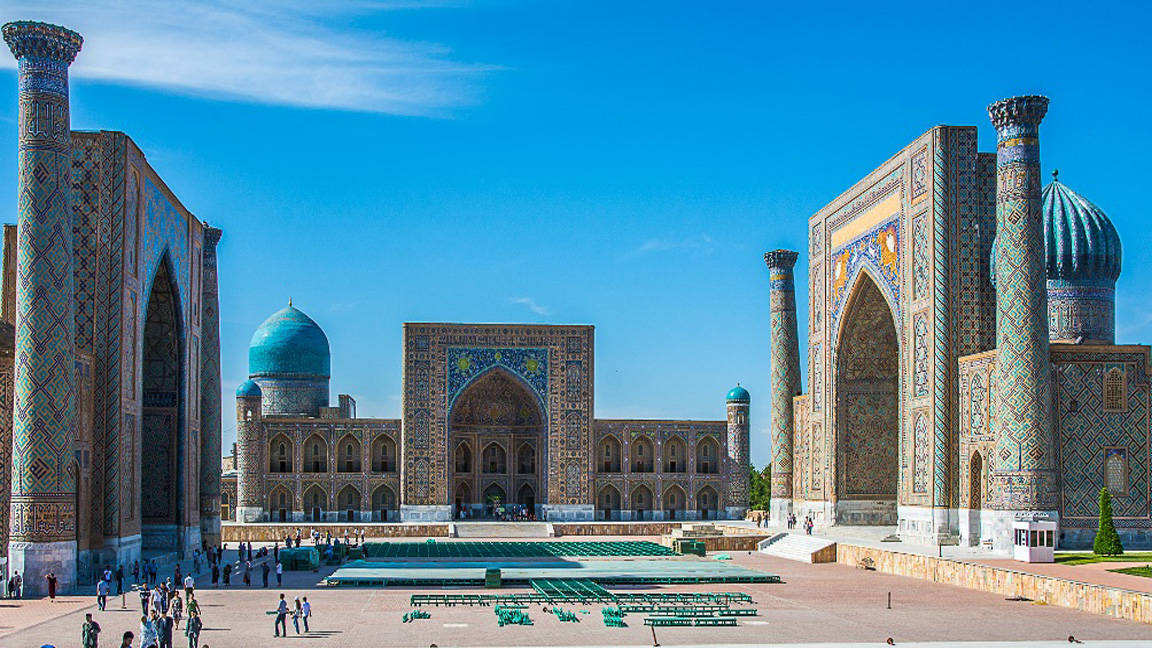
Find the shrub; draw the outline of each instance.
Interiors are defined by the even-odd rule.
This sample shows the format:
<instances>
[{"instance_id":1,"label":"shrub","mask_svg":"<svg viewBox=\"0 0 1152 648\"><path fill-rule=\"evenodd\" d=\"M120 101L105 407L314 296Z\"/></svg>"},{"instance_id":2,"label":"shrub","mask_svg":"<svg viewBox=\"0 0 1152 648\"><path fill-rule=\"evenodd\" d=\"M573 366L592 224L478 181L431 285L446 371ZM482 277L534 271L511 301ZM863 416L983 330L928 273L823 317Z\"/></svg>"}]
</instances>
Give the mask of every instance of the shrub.
<instances>
[{"instance_id":1,"label":"shrub","mask_svg":"<svg viewBox=\"0 0 1152 648\"><path fill-rule=\"evenodd\" d=\"M1101 489L1099 497L1099 524L1093 547L1093 552L1098 555L1111 556L1123 554L1124 551L1121 540L1114 526L1110 492L1106 487Z\"/></svg>"}]
</instances>

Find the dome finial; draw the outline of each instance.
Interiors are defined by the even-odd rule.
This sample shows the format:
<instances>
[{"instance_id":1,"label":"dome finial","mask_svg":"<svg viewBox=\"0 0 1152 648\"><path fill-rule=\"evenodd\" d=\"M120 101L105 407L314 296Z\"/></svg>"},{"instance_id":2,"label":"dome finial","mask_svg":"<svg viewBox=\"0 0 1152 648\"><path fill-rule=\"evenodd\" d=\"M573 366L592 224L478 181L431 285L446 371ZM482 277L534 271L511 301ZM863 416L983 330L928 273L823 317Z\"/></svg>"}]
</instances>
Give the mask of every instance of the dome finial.
<instances>
[{"instance_id":1,"label":"dome finial","mask_svg":"<svg viewBox=\"0 0 1152 648\"><path fill-rule=\"evenodd\" d=\"M1054 182L1058 181L1058 176L1059 170L1057 169L1053 169L1052 173L1052 177Z\"/></svg>"},{"instance_id":2,"label":"dome finial","mask_svg":"<svg viewBox=\"0 0 1152 648\"><path fill-rule=\"evenodd\" d=\"M293 305L293 301L291 295L288 303L289 307L292 307Z\"/></svg>"}]
</instances>

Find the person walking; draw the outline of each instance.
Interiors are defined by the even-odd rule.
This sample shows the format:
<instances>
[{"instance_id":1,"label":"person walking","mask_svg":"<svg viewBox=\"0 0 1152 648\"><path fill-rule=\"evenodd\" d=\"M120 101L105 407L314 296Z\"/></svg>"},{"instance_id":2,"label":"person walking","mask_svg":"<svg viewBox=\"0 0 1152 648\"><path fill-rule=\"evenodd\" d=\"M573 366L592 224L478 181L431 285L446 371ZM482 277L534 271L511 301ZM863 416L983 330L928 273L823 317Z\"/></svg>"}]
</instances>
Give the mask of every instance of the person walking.
<instances>
[{"instance_id":1,"label":"person walking","mask_svg":"<svg viewBox=\"0 0 1152 648\"><path fill-rule=\"evenodd\" d=\"M251 583L251 577L250 573L251 569L251 565L250 561L245 561L243 567L243 577L242 579L246 587L250 587Z\"/></svg>"},{"instance_id":2,"label":"person walking","mask_svg":"<svg viewBox=\"0 0 1152 648\"><path fill-rule=\"evenodd\" d=\"M292 612L292 617L296 633L300 635L300 620L302 616L302 610L300 598L296 597L294 600L294 604Z\"/></svg>"},{"instance_id":3,"label":"person walking","mask_svg":"<svg viewBox=\"0 0 1152 648\"><path fill-rule=\"evenodd\" d=\"M117 586L117 595L123 595L124 570L122 565L118 565L116 570L115 575Z\"/></svg>"},{"instance_id":4,"label":"person walking","mask_svg":"<svg viewBox=\"0 0 1152 648\"><path fill-rule=\"evenodd\" d=\"M158 637L156 629L156 621L158 618L157 610L153 610L150 615L142 616L140 628L141 640L141 648L157 648L158 644Z\"/></svg>"},{"instance_id":5,"label":"person walking","mask_svg":"<svg viewBox=\"0 0 1152 648\"><path fill-rule=\"evenodd\" d=\"M276 612L276 616L274 628L274 637L281 637L281 628L283 628L283 636L287 637L286 624L286 616L288 612L288 607L283 594L281 592Z\"/></svg>"},{"instance_id":6,"label":"person walking","mask_svg":"<svg viewBox=\"0 0 1152 648\"><path fill-rule=\"evenodd\" d=\"M183 600L178 593L175 593L172 599L171 611L174 623L174 629L178 631L179 629L180 622L183 616L184 606Z\"/></svg>"},{"instance_id":7,"label":"person walking","mask_svg":"<svg viewBox=\"0 0 1152 648\"><path fill-rule=\"evenodd\" d=\"M54 573L50 571L45 577L47 584L50 601L54 603L55 599L58 580Z\"/></svg>"},{"instance_id":8,"label":"person walking","mask_svg":"<svg viewBox=\"0 0 1152 648\"><path fill-rule=\"evenodd\" d=\"M283 568L281 563L277 558L275 569L278 587L282 585L282 580Z\"/></svg>"},{"instance_id":9,"label":"person walking","mask_svg":"<svg viewBox=\"0 0 1152 648\"><path fill-rule=\"evenodd\" d=\"M119 648L132 648L132 642L135 638L133 633L130 631L125 631L122 637L122 642Z\"/></svg>"},{"instance_id":10,"label":"person walking","mask_svg":"<svg viewBox=\"0 0 1152 648\"><path fill-rule=\"evenodd\" d=\"M195 574L199 575L200 569L200 559L201 553L199 549L194 551L193 562L193 570Z\"/></svg>"},{"instance_id":11,"label":"person walking","mask_svg":"<svg viewBox=\"0 0 1152 648\"><path fill-rule=\"evenodd\" d=\"M140 571L139 560L134 560L131 573L132 573L133 581L137 583L139 582L139 577Z\"/></svg>"},{"instance_id":12,"label":"person walking","mask_svg":"<svg viewBox=\"0 0 1152 648\"><path fill-rule=\"evenodd\" d=\"M214 562L211 566L211 583L214 588L218 587L220 573L220 569L217 563Z\"/></svg>"},{"instance_id":13,"label":"person walking","mask_svg":"<svg viewBox=\"0 0 1152 648\"><path fill-rule=\"evenodd\" d=\"M97 582L96 590L98 609L105 612L107 599L109 592L109 586L108 581L102 579Z\"/></svg>"},{"instance_id":14,"label":"person walking","mask_svg":"<svg viewBox=\"0 0 1152 648\"><path fill-rule=\"evenodd\" d=\"M179 563L177 563L174 570L174 575L172 581L173 583L178 584L182 583L183 579L183 575Z\"/></svg>"},{"instance_id":15,"label":"person walking","mask_svg":"<svg viewBox=\"0 0 1152 648\"><path fill-rule=\"evenodd\" d=\"M157 627L158 643L159 648L172 648L173 626L173 619L166 613L162 616L160 616L156 623Z\"/></svg>"},{"instance_id":16,"label":"person walking","mask_svg":"<svg viewBox=\"0 0 1152 648\"><path fill-rule=\"evenodd\" d=\"M156 586L152 591L150 604L154 612L157 614L165 613L167 609L167 601L162 589L160 586Z\"/></svg>"},{"instance_id":17,"label":"person walking","mask_svg":"<svg viewBox=\"0 0 1152 648\"><path fill-rule=\"evenodd\" d=\"M184 591L186 597L190 597L195 587L195 580L192 574L190 573L184 577L183 584Z\"/></svg>"},{"instance_id":18,"label":"person walking","mask_svg":"<svg viewBox=\"0 0 1152 648\"><path fill-rule=\"evenodd\" d=\"M94 621L91 613L86 613L85 617L85 621L82 627L82 644L83 648L98 648L98 637L101 630L99 624Z\"/></svg>"},{"instance_id":19,"label":"person walking","mask_svg":"<svg viewBox=\"0 0 1152 648\"><path fill-rule=\"evenodd\" d=\"M306 596L304 596L302 606L302 614L305 632L309 632L309 619L311 615L311 606Z\"/></svg>"},{"instance_id":20,"label":"person walking","mask_svg":"<svg viewBox=\"0 0 1152 648\"><path fill-rule=\"evenodd\" d=\"M138 585L137 586L142 608L142 614L147 618L149 604L151 596L150 590L146 586Z\"/></svg>"},{"instance_id":21,"label":"person walking","mask_svg":"<svg viewBox=\"0 0 1152 648\"><path fill-rule=\"evenodd\" d=\"M224 565L223 574L223 583L225 587L230 586L230 577L232 570L232 563L228 563Z\"/></svg>"},{"instance_id":22,"label":"person walking","mask_svg":"<svg viewBox=\"0 0 1152 648\"><path fill-rule=\"evenodd\" d=\"M186 606L189 616L194 613L198 616L200 615L200 607L198 602L195 597L194 593L188 594Z\"/></svg>"},{"instance_id":23,"label":"person walking","mask_svg":"<svg viewBox=\"0 0 1152 648\"><path fill-rule=\"evenodd\" d=\"M186 626L185 633L188 639L188 648L198 648L199 637L203 624L198 612L191 611L191 601L189 604L189 618Z\"/></svg>"},{"instance_id":24,"label":"person walking","mask_svg":"<svg viewBox=\"0 0 1152 648\"><path fill-rule=\"evenodd\" d=\"M270 567L266 560L261 563L262 575L263 587L267 588L269 583L269 579Z\"/></svg>"}]
</instances>

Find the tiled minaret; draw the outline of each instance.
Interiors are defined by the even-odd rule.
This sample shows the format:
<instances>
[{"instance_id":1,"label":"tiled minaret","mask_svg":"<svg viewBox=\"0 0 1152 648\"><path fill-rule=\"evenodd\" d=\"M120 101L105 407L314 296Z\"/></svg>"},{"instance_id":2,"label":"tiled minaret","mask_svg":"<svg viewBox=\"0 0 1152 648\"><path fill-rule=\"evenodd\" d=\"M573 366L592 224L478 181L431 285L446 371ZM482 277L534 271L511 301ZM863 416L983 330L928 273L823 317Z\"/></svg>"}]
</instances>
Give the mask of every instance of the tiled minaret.
<instances>
[{"instance_id":1,"label":"tiled minaret","mask_svg":"<svg viewBox=\"0 0 1152 648\"><path fill-rule=\"evenodd\" d=\"M200 476L200 506L201 536L211 547L221 542L220 516L221 478L221 417L220 338L217 263L217 247L223 231L215 227L205 226L204 233L202 263L201 369L200 384L201 403Z\"/></svg>"},{"instance_id":2,"label":"tiled minaret","mask_svg":"<svg viewBox=\"0 0 1152 648\"><path fill-rule=\"evenodd\" d=\"M765 254L764 258L769 270L770 286L770 328L771 398L770 429L772 443L771 504L770 516L774 522L781 523L791 511L792 502L793 442L794 415L793 410L793 398L799 394L801 385L793 268L799 256L798 252L789 250L776 250Z\"/></svg>"},{"instance_id":3,"label":"tiled minaret","mask_svg":"<svg viewBox=\"0 0 1152 648\"><path fill-rule=\"evenodd\" d=\"M18 181L16 311L13 441L9 547L9 572L20 571L28 594L39 594L46 590L45 574L55 572L61 590L70 590L76 581L76 480L74 472L74 333L75 327L72 258L71 185L72 177L68 81L68 68L82 47L82 36L63 27L35 22L8 22L0 30L18 63Z\"/></svg>"},{"instance_id":4,"label":"tiled minaret","mask_svg":"<svg viewBox=\"0 0 1152 648\"><path fill-rule=\"evenodd\" d=\"M738 385L728 392L726 399L727 429L727 448L725 502L725 511L728 519L743 519L748 509L750 501L750 415L750 394L742 387Z\"/></svg>"},{"instance_id":5,"label":"tiled minaret","mask_svg":"<svg viewBox=\"0 0 1152 648\"><path fill-rule=\"evenodd\" d=\"M248 380L241 384L236 393L236 442L235 457L237 476L237 493L236 522L257 522L263 519L262 469L260 436L262 424L262 390L254 380Z\"/></svg>"},{"instance_id":6,"label":"tiled minaret","mask_svg":"<svg viewBox=\"0 0 1152 648\"><path fill-rule=\"evenodd\" d=\"M1057 500L1056 464L1051 425L1051 395L1049 334L1038 127L1047 110L1048 99L1041 96L1019 96L994 103L987 109L998 134L996 215L997 219L996 267L998 424L996 445L992 459L993 508L1000 512L994 531L998 549L1011 542L1011 520L1018 511L1050 513L1054 519Z\"/></svg>"}]
</instances>

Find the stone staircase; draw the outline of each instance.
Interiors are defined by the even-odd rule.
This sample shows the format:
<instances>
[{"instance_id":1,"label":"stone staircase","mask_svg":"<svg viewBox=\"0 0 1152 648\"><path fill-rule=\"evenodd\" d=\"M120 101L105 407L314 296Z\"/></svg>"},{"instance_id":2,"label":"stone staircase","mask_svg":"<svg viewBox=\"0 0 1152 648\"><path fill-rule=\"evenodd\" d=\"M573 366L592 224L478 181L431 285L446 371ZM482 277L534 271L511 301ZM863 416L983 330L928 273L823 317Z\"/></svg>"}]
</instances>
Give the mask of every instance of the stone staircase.
<instances>
[{"instance_id":1,"label":"stone staircase","mask_svg":"<svg viewBox=\"0 0 1152 648\"><path fill-rule=\"evenodd\" d=\"M554 537L554 531L550 523L538 522L454 522L455 537L464 538L543 538Z\"/></svg>"},{"instance_id":2,"label":"stone staircase","mask_svg":"<svg viewBox=\"0 0 1152 648\"><path fill-rule=\"evenodd\" d=\"M803 534L785 533L779 533L760 542L758 546L759 552L778 557L808 563L836 562L836 543L826 539Z\"/></svg>"}]
</instances>

